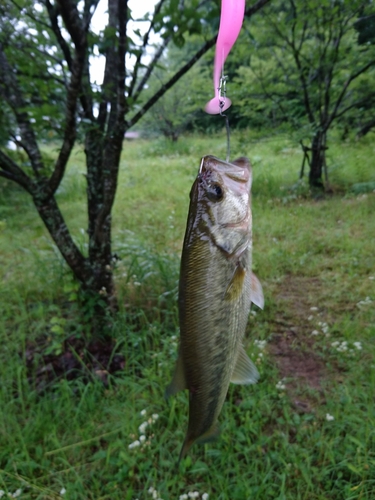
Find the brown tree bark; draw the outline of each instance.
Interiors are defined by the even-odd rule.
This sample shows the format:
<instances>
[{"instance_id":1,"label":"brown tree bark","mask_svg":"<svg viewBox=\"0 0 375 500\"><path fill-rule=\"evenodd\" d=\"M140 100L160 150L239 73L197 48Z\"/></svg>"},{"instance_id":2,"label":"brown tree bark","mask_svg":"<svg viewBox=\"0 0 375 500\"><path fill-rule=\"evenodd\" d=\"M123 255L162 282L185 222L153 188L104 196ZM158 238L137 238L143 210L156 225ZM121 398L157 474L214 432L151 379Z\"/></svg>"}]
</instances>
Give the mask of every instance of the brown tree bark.
<instances>
[{"instance_id":1,"label":"brown tree bark","mask_svg":"<svg viewBox=\"0 0 375 500\"><path fill-rule=\"evenodd\" d=\"M309 176L309 186L317 188L324 188L323 175L323 171L325 163L326 148L325 144L326 140L326 136L325 132L317 131L312 140L311 147L311 158Z\"/></svg>"}]
</instances>

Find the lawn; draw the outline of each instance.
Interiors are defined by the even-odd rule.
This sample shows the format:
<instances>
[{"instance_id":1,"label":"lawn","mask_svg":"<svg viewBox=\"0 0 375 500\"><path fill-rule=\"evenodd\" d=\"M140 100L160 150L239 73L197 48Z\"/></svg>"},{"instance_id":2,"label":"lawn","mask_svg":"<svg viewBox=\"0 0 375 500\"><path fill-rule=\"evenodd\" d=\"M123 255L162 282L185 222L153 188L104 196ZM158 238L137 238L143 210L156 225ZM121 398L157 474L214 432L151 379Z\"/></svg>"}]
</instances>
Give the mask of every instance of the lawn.
<instances>
[{"instance_id":1,"label":"lawn","mask_svg":"<svg viewBox=\"0 0 375 500\"><path fill-rule=\"evenodd\" d=\"M304 182L297 182L302 158L301 151L285 136L264 137L239 131L232 136L232 157L248 155L253 165L253 269L262 283L265 296L265 310L252 309L245 341L246 350L257 365L261 376L256 386L231 386L220 418L221 436L217 441L201 446L195 445L178 470L175 465L187 426L188 394L181 393L165 401L163 394L173 371L178 339L178 320L176 300L180 256L191 187L202 156L210 153L225 159L224 136L182 138L175 144L161 140L125 142L113 219L113 251L118 258L115 271L121 309L112 328L117 353L124 361L124 368L102 381L101 369L71 380L67 376L43 377L52 368L45 360L64 351L64 342L72 333L78 338L86 332L77 300L77 286L43 226L27 194L0 178L0 343L0 497L10 495L24 499L162 500L195 498L217 500L338 500L375 499L375 236L374 226L375 194L370 188L375 179L373 161L375 150L374 134L358 142L333 140L327 152L332 195L313 196ZM87 245L83 148L76 149L57 197L71 232L84 252ZM45 151L53 157L55 150L49 145Z\"/></svg>"}]
</instances>

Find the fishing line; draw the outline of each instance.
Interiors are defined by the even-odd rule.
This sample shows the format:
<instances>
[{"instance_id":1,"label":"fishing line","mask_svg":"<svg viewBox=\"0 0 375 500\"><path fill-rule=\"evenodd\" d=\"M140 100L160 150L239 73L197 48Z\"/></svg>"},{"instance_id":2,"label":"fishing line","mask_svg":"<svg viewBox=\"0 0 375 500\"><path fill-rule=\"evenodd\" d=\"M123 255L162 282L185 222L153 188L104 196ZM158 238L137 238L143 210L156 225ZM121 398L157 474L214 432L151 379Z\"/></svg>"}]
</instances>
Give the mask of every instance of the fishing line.
<instances>
[{"instance_id":1,"label":"fishing line","mask_svg":"<svg viewBox=\"0 0 375 500\"><path fill-rule=\"evenodd\" d=\"M225 122L227 138L227 150L226 161L229 162L230 154L230 133L229 120L227 115L222 112L222 108L223 109L225 105L226 95L226 78L228 77L223 74L224 70L224 66L222 69L222 75L220 79L219 88L219 98L220 116L224 117L225 118Z\"/></svg>"}]
</instances>

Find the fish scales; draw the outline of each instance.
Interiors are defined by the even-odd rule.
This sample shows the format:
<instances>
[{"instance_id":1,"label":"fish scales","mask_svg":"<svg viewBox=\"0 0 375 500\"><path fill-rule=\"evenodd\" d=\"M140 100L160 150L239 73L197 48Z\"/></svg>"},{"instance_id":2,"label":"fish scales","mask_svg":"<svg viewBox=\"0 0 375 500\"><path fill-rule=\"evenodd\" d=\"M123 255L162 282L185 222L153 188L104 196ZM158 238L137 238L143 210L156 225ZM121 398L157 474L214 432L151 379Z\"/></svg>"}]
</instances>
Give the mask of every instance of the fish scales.
<instances>
[{"instance_id":1,"label":"fish scales","mask_svg":"<svg viewBox=\"0 0 375 500\"><path fill-rule=\"evenodd\" d=\"M189 389L189 423L186 437L180 456L180 460L196 440L204 441L217 433L217 419L223 405L231 379L238 365L238 372L235 383L254 383L257 378L257 371L242 349L242 340L246 327L251 300L262 303L261 286L256 292L259 300L253 298L251 266L251 215L249 198L250 194L251 174L248 160L241 158L230 164L211 156L207 156L202 159L200 170L191 190L189 213L182 254L179 293L180 347L174 377L166 392L170 395L184 388Z\"/></svg>"},{"instance_id":2,"label":"fish scales","mask_svg":"<svg viewBox=\"0 0 375 500\"><path fill-rule=\"evenodd\" d=\"M184 360L185 374L189 390L193 395L189 403L189 423L188 434L191 439L195 439L209 431L220 411L225 399L231 375L234 368L239 343L242 338L247 323L247 312L250 302L250 286L246 286L244 292L235 303L223 300L223 296L235 270L235 263L226 266L226 260L221 251L206 244L203 248L198 248L203 245L193 245L181 269L181 280L186 291L182 296L179 304L181 321L181 352ZM186 267L195 267L196 273L185 272ZM200 261L207 261L205 266L194 265ZM194 253L199 253L200 259L194 259ZM217 279L220 275L222 283L218 286ZM202 414L207 416L203 420L199 419ZM210 412L205 409L211 408Z\"/></svg>"}]
</instances>

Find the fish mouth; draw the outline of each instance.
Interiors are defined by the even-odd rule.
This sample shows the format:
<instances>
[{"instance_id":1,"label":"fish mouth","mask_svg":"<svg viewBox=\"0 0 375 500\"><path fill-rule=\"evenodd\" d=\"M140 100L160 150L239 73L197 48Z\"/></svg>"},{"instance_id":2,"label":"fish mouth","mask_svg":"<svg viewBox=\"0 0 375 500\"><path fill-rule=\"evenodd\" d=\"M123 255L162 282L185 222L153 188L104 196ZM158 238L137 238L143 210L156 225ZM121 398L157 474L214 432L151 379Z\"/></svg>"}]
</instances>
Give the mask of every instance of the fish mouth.
<instances>
[{"instance_id":1,"label":"fish mouth","mask_svg":"<svg viewBox=\"0 0 375 500\"><path fill-rule=\"evenodd\" d=\"M242 195L248 193L250 189L251 177L250 166L248 160L245 158L241 158L232 163L221 160L214 156L209 155L202 157L198 175L199 180L207 183L217 176L219 177L225 187L237 195Z\"/></svg>"}]
</instances>

